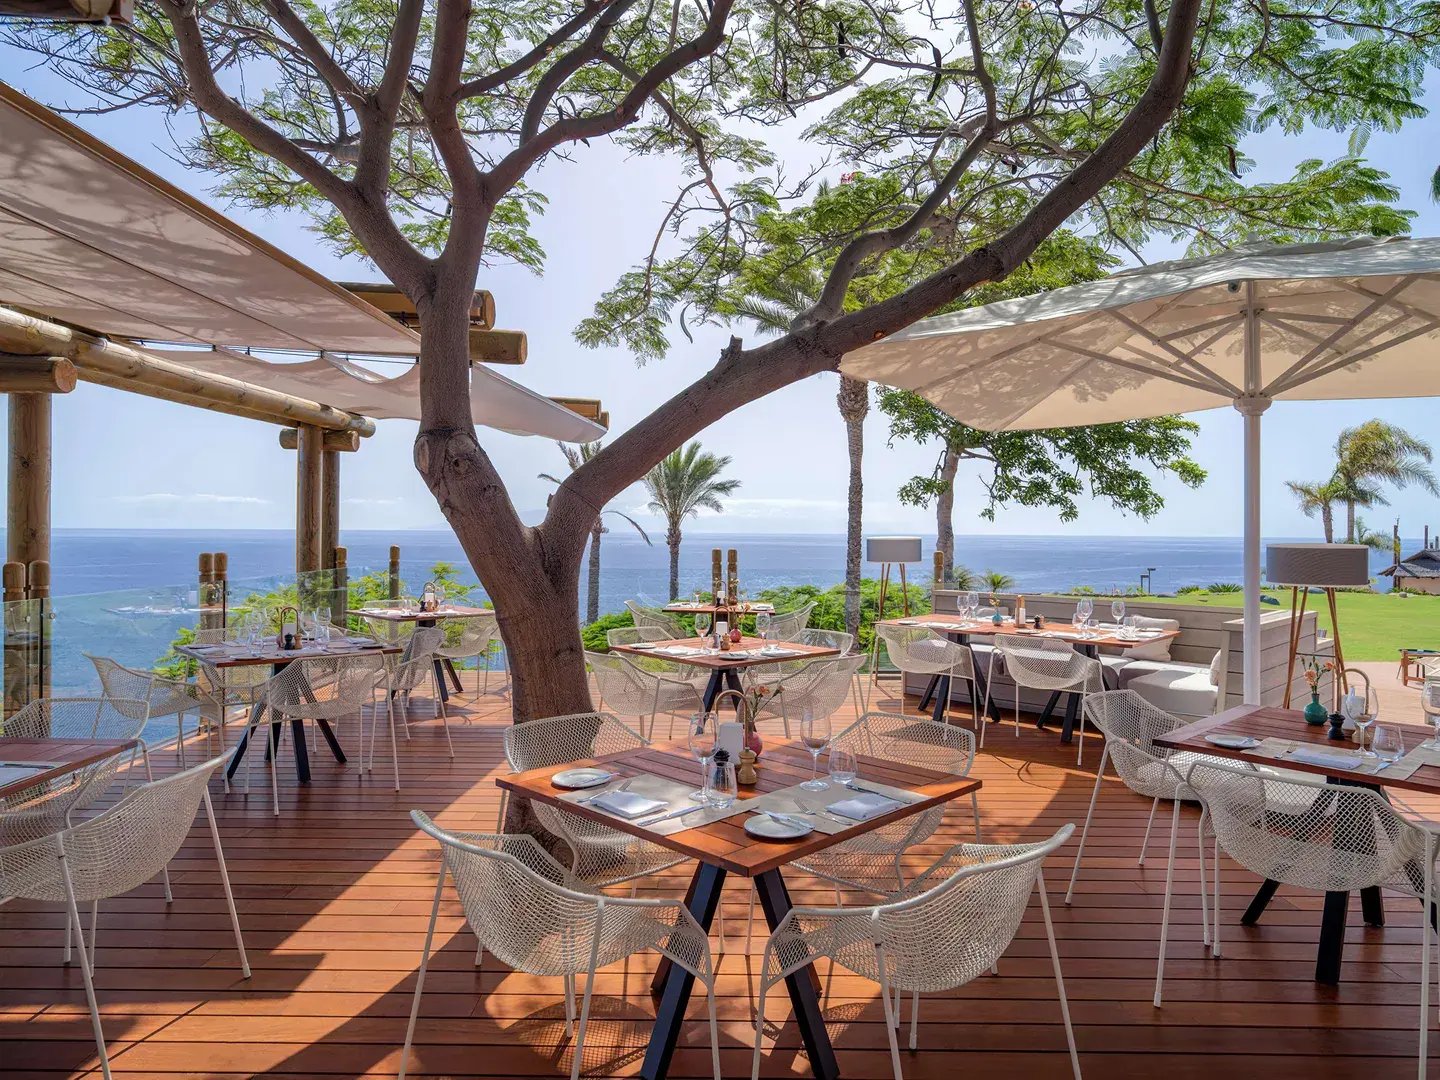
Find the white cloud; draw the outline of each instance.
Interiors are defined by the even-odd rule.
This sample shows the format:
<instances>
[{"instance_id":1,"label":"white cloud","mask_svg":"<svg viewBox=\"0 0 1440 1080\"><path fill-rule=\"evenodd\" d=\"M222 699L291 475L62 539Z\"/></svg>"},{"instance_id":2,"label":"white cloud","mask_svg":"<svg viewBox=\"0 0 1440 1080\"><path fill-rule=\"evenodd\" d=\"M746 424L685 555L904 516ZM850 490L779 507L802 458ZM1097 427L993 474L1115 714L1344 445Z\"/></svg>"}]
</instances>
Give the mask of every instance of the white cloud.
<instances>
[{"instance_id":1,"label":"white cloud","mask_svg":"<svg viewBox=\"0 0 1440 1080\"><path fill-rule=\"evenodd\" d=\"M408 500L403 497L356 497L352 498L342 498L344 505L374 507L393 507L405 505Z\"/></svg>"},{"instance_id":2,"label":"white cloud","mask_svg":"<svg viewBox=\"0 0 1440 1080\"><path fill-rule=\"evenodd\" d=\"M124 504L161 507L176 506L187 504L216 505L247 505L252 506L269 505L270 500L249 496L212 493L191 493L153 492L143 494L112 496L111 501Z\"/></svg>"}]
</instances>

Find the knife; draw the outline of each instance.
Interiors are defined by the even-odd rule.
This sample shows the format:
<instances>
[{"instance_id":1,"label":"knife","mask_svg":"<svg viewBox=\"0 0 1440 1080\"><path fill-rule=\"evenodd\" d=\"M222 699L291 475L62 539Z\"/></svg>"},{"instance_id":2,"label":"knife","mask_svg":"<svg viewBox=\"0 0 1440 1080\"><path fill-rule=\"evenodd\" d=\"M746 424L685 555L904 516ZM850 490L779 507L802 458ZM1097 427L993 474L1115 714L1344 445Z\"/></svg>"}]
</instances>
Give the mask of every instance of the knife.
<instances>
[{"instance_id":1,"label":"knife","mask_svg":"<svg viewBox=\"0 0 1440 1080\"><path fill-rule=\"evenodd\" d=\"M673 819L682 817L707 808L703 805L696 805L669 812L656 817L636 822L637 825L647 827Z\"/></svg>"}]
</instances>

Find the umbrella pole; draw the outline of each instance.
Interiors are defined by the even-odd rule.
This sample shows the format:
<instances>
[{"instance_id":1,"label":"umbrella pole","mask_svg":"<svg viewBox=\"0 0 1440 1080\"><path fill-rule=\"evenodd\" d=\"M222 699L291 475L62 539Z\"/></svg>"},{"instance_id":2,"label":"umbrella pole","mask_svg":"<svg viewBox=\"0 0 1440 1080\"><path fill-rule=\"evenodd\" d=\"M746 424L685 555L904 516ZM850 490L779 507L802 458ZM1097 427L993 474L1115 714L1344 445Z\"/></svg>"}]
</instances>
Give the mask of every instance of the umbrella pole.
<instances>
[{"instance_id":1,"label":"umbrella pole","mask_svg":"<svg viewBox=\"0 0 1440 1080\"><path fill-rule=\"evenodd\" d=\"M1259 323L1253 282L1246 282L1245 329L1245 364L1244 395L1233 403L1244 419L1244 539L1243 701L1248 705L1260 705L1261 688L1260 681L1260 459L1261 417L1272 401L1261 390Z\"/></svg>"}]
</instances>

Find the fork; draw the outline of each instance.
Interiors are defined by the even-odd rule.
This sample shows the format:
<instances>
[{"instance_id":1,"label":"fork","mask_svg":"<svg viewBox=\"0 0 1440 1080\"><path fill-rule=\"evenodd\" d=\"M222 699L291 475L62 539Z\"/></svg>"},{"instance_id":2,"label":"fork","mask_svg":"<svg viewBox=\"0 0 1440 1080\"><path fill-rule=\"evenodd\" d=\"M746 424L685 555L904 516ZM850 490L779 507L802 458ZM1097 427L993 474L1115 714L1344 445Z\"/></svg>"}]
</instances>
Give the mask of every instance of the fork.
<instances>
[{"instance_id":1,"label":"fork","mask_svg":"<svg viewBox=\"0 0 1440 1080\"><path fill-rule=\"evenodd\" d=\"M847 825L854 824L823 808L817 809L797 799L796 804L798 812L808 817L822 816L834 822Z\"/></svg>"},{"instance_id":2,"label":"fork","mask_svg":"<svg viewBox=\"0 0 1440 1080\"><path fill-rule=\"evenodd\" d=\"M578 805L587 805L607 794L627 791L632 783L637 780L638 776L630 776L617 785L608 785L596 793L576 801Z\"/></svg>"}]
</instances>

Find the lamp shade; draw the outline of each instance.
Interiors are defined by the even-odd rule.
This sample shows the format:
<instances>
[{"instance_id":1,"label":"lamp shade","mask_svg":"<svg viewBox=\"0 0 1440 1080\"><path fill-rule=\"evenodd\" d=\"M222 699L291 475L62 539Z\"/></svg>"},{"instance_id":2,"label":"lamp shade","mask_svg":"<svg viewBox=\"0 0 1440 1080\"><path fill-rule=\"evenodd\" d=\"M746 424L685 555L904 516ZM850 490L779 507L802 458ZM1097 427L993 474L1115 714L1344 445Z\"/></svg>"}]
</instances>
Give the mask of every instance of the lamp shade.
<instances>
[{"instance_id":1,"label":"lamp shade","mask_svg":"<svg viewBox=\"0 0 1440 1080\"><path fill-rule=\"evenodd\" d=\"M1304 543L1268 545L1266 556L1266 577L1270 584L1315 587L1346 587L1367 585L1369 581L1369 549L1364 545L1348 544Z\"/></svg>"},{"instance_id":2,"label":"lamp shade","mask_svg":"<svg viewBox=\"0 0 1440 1080\"><path fill-rule=\"evenodd\" d=\"M891 536L869 537L866 542L866 561L878 563L916 563L922 560L922 542L920 537Z\"/></svg>"}]
</instances>

